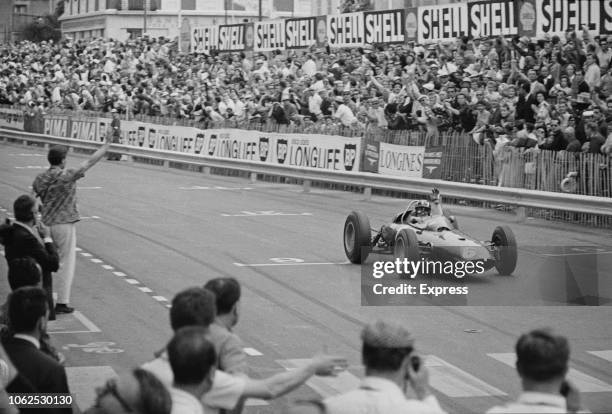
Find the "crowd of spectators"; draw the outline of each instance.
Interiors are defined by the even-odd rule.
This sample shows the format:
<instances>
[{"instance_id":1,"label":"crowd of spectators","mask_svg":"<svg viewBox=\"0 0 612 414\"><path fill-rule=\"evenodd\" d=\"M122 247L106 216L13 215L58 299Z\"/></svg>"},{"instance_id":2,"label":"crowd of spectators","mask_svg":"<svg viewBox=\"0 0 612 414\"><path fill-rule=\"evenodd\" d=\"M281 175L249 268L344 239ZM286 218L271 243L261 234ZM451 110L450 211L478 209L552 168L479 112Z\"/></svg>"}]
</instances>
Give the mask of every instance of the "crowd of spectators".
<instances>
[{"instance_id":1,"label":"crowd of spectators","mask_svg":"<svg viewBox=\"0 0 612 414\"><path fill-rule=\"evenodd\" d=\"M142 115L189 119L205 126L230 121L272 123L298 126L303 130L340 126L360 132L374 129L419 130L434 138L444 131L468 132L480 144L489 143L498 149L505 144L516 147L612 154L612 142L607 127L612 121L612 37L593 37L584 31L534 41L526 37L483 39L459 39L426 47L407 44L332 50L326 47L291 52L202 54L178 53L176 43L163 39L138 38L124 42L110 40L45 42L38 44L26 42L0 46L0 104L107 112L114 109L127 116Z\"/></svg>"}]
</instances>

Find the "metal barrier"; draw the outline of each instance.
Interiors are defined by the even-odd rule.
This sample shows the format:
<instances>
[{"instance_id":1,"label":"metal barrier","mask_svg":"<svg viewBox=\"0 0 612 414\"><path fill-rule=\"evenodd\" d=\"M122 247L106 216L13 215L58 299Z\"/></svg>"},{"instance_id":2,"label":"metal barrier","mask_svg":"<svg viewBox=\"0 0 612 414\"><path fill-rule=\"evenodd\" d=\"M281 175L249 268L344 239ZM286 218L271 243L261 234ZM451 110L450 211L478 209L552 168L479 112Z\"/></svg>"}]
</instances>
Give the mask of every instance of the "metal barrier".
<instances>
[{"instance_id":1,"label":"metal barrier","mask_svg":"<svg viewBox=\"0 0 612 414\"><path fill-rule=\"evenodd\" d=\"M136 157L161 160L164 166L174 163L199 166L207 168L219 168L245 172L249 174L252 180L257 179L257 174L292 178L302 180L306 191L313 182L319 182L363 188L364 194L371 194L372 189L387 191L402 191L414 194L429 194L432 187L438 187L445 197L484 202L496 202L519 207L518 215L524 219L526 208L533 208L549 210L559 210L576 214L586 212L599 216L612 217L612 199L608 198L512 188L488 186L439 180L428 180L385 176L373 173L355 172L335 172L299 167L293 167L278 165L270 165L249 161L214 158L198 155L113 144L110 151ZM0 136L3 140L20 141L24 143L59 144L86 150L94 150L100 147L101 143L22 132L4 129L0 129Z\"/></svg>"}]
</instances>

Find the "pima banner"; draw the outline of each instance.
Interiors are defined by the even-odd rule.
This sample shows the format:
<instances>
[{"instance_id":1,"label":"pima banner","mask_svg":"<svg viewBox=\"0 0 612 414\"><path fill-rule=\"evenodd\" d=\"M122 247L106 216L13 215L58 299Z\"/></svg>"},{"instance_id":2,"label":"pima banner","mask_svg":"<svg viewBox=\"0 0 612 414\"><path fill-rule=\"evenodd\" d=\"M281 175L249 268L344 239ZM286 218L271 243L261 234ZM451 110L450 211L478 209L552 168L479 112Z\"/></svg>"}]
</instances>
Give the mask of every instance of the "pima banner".
<instances>
[{"instance_id":1,"label":"pima banner","mask_svg":"<svg viewBox=\"0 0 612 414\"><path fill-rule=\"evenodd\" d=\"M453 40L468 34L468 12L466 3L450 4L434 6L424 6L418 7L417 26L417 43L422 44L441 42Z\"/></svg>"}]
</instances>

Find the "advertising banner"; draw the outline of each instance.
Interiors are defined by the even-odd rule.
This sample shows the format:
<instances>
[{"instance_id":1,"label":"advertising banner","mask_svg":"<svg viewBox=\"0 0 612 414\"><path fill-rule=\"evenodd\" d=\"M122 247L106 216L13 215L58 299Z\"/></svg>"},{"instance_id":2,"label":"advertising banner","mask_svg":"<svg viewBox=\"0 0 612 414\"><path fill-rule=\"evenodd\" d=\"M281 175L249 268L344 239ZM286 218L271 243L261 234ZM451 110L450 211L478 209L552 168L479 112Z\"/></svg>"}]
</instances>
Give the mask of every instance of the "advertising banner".
<instances>
[{"instance_id":1,"label":"advertising banner","mask_svg":"<svg viewBox=\"0 0 612 414\"><path fill-rule=\"evenodd\" d=\"M13 129L24 130L24 114L22 110L9 108L0 108L0 127Z\"/></svg>"},{"instance_id":2,"label":"advertising banner","mask_svg":"<svg viewBox=\"0 0 612 414\"><path fill-rule=\"evenodd\" d=\"M493 1L480 1L467 3L469 20L469 36L472 38L483 38L503 36L514 36L518 34L518 28L515 16L515 2L512 0L497 0Z\"/></svg>"},{"instance_id":3,"label":"advertising banner","mask_svg":"<svg viewBox=\"0 0 612 414\"><path fill-rule=\"evenodd\" d=\"M603 0L601 6L600 15L601 19L600 24L600 32L607 35L612 33L612 0Z\"/></svg>"},{"instance_id":4,"label":"advertising banner","mask_svg":"<svg viewBox=\"0 0 612 414\"><path fill-rule=\"evenodd\" d=\"M422 177L429 179L442 179L442 161L444 154L444 147L427 147L424 152L423 167L423 173Z\"/></svg>"},{"instance_id":5,"label":"advertising banner","mask_svg":"<svg viewBox=\"0 0 612 414\"><path fill-rule=\"evenodd\" d=\"M467 4L463 3L457 4L449 4L433 6L423 6L418 8L417 33L417 43L423 44L450 41L468 34L468 21Z\"/></svg>"},{"instance_id":6,"label":"advertising banner","mask_svg":"<svg viewBox=\"0 0 612 414\"><path fill-rule=\"evenodd\" d=\"M404 33L404 11L400 9L395 10L376 11L368 12L364 12L364 43L369 44L381 44L404 43L406 39Z\"/></svg>"},{"instance_id":7,"label":"advertising banner","mask_svg":"<svg viewBox=\"0 0 612 414\"><path fill-rule=\"evenodd\" d=\"M264 21L259 21L254 23L254 43L253 50L256 52L265 52L277 50L285 50L285 22L282 20L266 20Z\"/></svg>"},{"instance_id":8,"label":"advertising banner","mask_svg":"<svg viewBox=\"0 0 612 414\"><path fill-rule=\"evenodd\" d=\"M540 38L544 36L563 35L567 30L582 32L582 27L584 24L592 35L598 35L600 31L600 25L601 21L600 14L605 5L603 1L581 0L535 0L530 2L535 5L536 19L536 28L535 33L536 37Z\"/></svg>"},{"instance_id":9,"label":"advertising banner","mask_svg":"<svg viewBox=\"0 0 612 414\"><path fill-rule=\"evenodd\" d=\"M245 50L245 34L246 24L233 24L231 25L220 25L218 28L218 50L221 52L233 52Z\"/></svg>"},{"instance_id":10,"label":"advertising banner","mask_svg":"<svg viewBox=\"0 0 612 414\"><path fill-rule=\"evenodd\" d=\"M406 9L405 16L405 37L407 42L416 42L417 40L418 25L417 22L417 14L418 12L416 7L410 7Z\"/></svg>"},{"instance_id":11,"label":"advertising banner","mask_svg":"<svg viewBox=\"0 0 612 414\"><path fill-rule=\"evenodd\" d=\"M314 17L307 17L309 18L291 19L285 20L285 45L286 49L292 49L307 48L317 44L317 19Z\"/></svg>"},{"instance_id":12,"label":"advertising banner","mask_svg":"<svg viewBox=\"0 0 612 414\"><path fill-rule=\"evenodd\" d=\"M323 47L327 39L327 16L317 16L316 19L316 43L317 47Z\"/></svg>"},{"instance_id":13,"label":"advertising banner","mask_svg":"<svg viewBox=\"0 0 612 414\"><path fill-rule=\"evenodd\" d=\"M425 146L406 146L390 144L380 142L379 165L378 170L380 174L387 175L416 178L422 177L423 171L423 166Z\"/></svg>"},{"instance_id":14,"label":"advertising banner","mask_svg":"<svg viewBox=\"0 0 612 414\"><path fill-rule=\"evenodd\" d=\"M365 144L363 164L363 171L377 173L379 168L379 152L380 142L373 142L371 143L367 143Z\"/></svg>"},{"instance_id":15,"label":"advertising banner","mask_svg":"<svg viewBox=\"0 0 612 414\"><path fill-rule=\"evenodd\" d=\"M211 50L218 50L219 41L218 37L219 33L219 26L199 26L193 28L191 31L191 37L190 44L192 53L203 53L210 54Z\"/></svg>"},{"instance_id":16,"label":"advertising banner","mask_svg":"<svg viewBox=\"0 0 612 414\"><path fill-rule=\"evenodd\" d=\"M331 15L327 15L327 40L330 47L335 48L356 47L363 46L365 42L364 35L364 13L360 12L350 13Z\"/></svg>"}]
</instances>

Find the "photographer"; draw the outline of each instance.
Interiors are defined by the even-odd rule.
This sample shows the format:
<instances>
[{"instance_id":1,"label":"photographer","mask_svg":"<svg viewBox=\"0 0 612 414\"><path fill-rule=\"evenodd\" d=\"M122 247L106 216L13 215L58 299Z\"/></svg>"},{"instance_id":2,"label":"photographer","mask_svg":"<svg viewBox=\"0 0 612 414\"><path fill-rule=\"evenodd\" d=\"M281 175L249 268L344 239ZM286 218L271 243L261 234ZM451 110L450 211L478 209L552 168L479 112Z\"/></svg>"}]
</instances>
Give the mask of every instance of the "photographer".
<instances>
[{"instance_id":1,"label":"photographer","mask_svg":"<svg viewBox=\"0 0 612 414\"><path fill-rule=\"evenodd\" d=\"M365 375L358 389L336 396L328 398L324 402L327 414L382 414L405 413L427 414L444 413L437 400L429 391L428 374L423 362L414 352L414 338L402 325L391 322L377 321L366 326L362 332L362 360L365 366ZM408 399L406 395L408 384L416 394L417 399Z\"/></svg>"},{"instance_id":2,"label":"photographer","mask_svg":"<svg viewBox=\"0 0 612 414\"><path fill-rule=\"evenodd\" d=\"M555 334L547 329L539 329L523 334L516 343L515 349L517 358L516 367L522 383L523 392L516 401L502 406L497 406L490 409L486 414L521 413L575 413L580 411L580 395L578 390L565 379L569 368L569 344L566 338Z\"/></svg>"}]
</instances>

